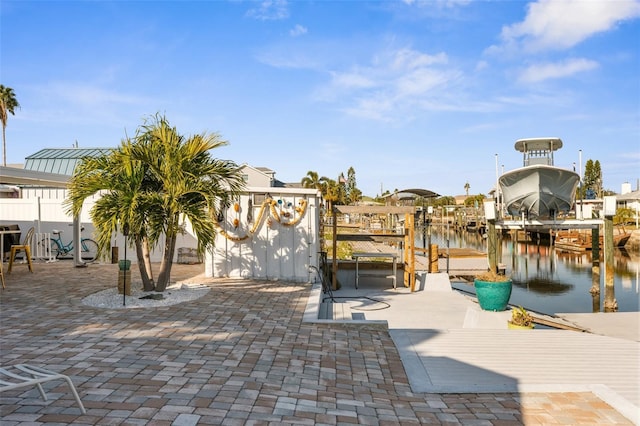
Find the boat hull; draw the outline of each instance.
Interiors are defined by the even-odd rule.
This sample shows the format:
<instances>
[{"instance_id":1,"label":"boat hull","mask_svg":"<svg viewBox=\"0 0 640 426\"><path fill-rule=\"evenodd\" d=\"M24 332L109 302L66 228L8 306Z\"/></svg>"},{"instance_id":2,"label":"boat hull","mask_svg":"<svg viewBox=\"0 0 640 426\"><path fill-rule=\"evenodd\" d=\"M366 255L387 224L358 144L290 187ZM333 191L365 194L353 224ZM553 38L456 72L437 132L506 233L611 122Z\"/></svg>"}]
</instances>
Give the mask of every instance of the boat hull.
<instances>
[{"instance_id":1,"label":"boat hull","mask_svg":"<svg viewBox=\"0 0 640 426\"><path fill-rule=\"evenodd\" d=\"M507 210L512 216L519 216L524 213L528 218L553 217L558 213L571 210L575 201L576 191L580 178L578 174L569 170L547 165L534 165L520 168L503 174L499 179L499 183L503 196L503 200Z\"/></svg>"}]
</instances>

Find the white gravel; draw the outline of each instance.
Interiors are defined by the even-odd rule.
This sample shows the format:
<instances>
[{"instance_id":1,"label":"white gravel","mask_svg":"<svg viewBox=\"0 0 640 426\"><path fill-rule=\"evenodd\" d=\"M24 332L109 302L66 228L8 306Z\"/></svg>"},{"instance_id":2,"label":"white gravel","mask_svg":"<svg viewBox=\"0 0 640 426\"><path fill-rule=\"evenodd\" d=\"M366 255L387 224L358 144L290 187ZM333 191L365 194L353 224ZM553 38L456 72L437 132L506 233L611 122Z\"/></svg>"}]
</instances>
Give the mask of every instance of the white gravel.
<instances>
[{"instance_id":1,"label":"white gravel","mask_svg":"<svg viewBox=\"0 0 640 426\"><path fill-rule=\"evenodd\" d=\"M170 286L163 292L145 292L134 283L134 288L131 296L125 296L123 305L123 295L119 293L116 287L106 289L85 297L81 302L85 305L99 308L118 309L141 308L150 308L168 306L190 301L195 300L203 296L209 291L209 287L194 283L184 284L177 284ZM142 296L155 295L162 295L162 299L140 299Z\"/></svg>"}]
</instances>

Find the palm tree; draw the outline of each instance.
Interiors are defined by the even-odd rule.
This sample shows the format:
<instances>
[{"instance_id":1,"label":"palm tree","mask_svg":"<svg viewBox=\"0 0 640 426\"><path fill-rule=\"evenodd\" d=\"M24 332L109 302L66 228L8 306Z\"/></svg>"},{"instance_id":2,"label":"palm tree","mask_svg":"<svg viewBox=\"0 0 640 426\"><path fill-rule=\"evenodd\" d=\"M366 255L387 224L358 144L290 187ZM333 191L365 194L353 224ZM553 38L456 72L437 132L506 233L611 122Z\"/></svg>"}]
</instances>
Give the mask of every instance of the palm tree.
<instances>
[{"instance_id":1,"label":"palm tree","mask_svg":"<svg viewBox=\"0 0 640 426\"><path fill-rule=\"evenodd\" d=\"M159 186L147 177L145 165L138 161L134 161L131 154L132 142L125 139L119 148L109 155L85 158L77 167L69 185L69 197L66 202L72 212L77 212L84 200L99 191L101 195L90 213L92 221L96 227L96 234L99 250L98 256L102 258L109 249L112 235L126 224L134 242L138 259L138 264L145 292L155 290L149 254L149 244L146 232L148 224L144 212L152 205L149 195Z\"/></svg>"},{"instance_id":2,"label":"palm tree","mask_svg":"<svg viewBox=\"0 0 640 426\"><path fill-rule=\"evenodd\" d=\"M127 141L102 164L85 159L71 180L69 202L74 213L79 212L85 197L106 189L106 201L99 200L91 213L98 232L98 242L101 252L108 246L112 232L126 225L136 245L136 251L144 282L146 276L145 289L165 290L169 282L177 235L183 232L185 220L190 222L198 241L197 252L201 254L214 242L215 234L214 218L220 205L224 205L227 200L238 197L245 185L240 168L234 162L212 158L209 151L227 144L219 135L205 133L188 137L181 136L163 116L157 115L148 120L139 128L133 141ZM151 265L144 256L148 254L148 246L157 246L163 235L164 239L163 253L157 281L153 283Z\"/></svg>"},{"instance_id":3,"label":"palm tree","mask_svg":"<svg viewBox=\"0 0 640 426\"><path fill-rule=\"evenodd\" d=\"M339 204L341 193L341 189L343 186L336 181L332 179L323 176L320 180L323 189L322 190L323 197L327 202L327 210L332 212L332 206L335 204Z\"/></svg>"},{"instance_id":4,"label":"palm tree","mask_svg":"<svg viewBox=\"0 0 640 426\"><path fill-rule=\"evenodd\" d=\"M306 176L301 179L301 183L304 188L314 188L320 191L324 190L323 189L322 180L327 178L320 178L317 172L313 171L308 171Z\"/></svg>"},{"instance_id":5,"label":"palm tree","mask_svg":"<svg viewBox=\"0 0 640 426\"><path fill-rule=\"evenodd\" d=\"M470 186L469 182L466 182L464 186L464 188L466 192L466 197L469 197L469 192Z\"/></svg>"},{"instance_id":6,"label":"palm tree","mask_svg":"<svg viewBox=\"0 0 640 426\"><path fill-rule=\"evenodd\" d=\"M3 166L6 166L6 128L8 117L8 112L15 116L15 109L20 107L20 106L15 96L15 94L12 88L6 87L4 85L0 85L0 119L2 123L3 156Z\"/></svg>"}]
</instances>

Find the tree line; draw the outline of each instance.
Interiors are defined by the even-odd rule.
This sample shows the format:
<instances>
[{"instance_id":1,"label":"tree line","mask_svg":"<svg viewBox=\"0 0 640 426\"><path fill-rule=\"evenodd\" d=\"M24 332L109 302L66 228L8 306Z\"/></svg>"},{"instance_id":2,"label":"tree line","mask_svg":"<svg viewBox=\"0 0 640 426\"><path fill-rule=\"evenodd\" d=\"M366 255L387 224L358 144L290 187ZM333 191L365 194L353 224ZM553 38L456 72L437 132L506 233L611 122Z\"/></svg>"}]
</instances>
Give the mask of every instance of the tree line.
<instances>
[{"instance_id":1,"label":"tree line","mask_svg":"<svg viewBox=\"0 0 640 426\"><path fill-rule=\"evenodd\" d=\"M301 180L301 185L306 188L314 188L320 191L324 200L328 202L330 206L335 205L345 205L354 204L362 200L363 196L362 192L357 188L356 173L354 167L348 167L346 179L343 172L338 176L337 180L332 179L325 176L320 176L318 172L314 171L308 171L306 175Z\"/></svg>"}]
</instances>

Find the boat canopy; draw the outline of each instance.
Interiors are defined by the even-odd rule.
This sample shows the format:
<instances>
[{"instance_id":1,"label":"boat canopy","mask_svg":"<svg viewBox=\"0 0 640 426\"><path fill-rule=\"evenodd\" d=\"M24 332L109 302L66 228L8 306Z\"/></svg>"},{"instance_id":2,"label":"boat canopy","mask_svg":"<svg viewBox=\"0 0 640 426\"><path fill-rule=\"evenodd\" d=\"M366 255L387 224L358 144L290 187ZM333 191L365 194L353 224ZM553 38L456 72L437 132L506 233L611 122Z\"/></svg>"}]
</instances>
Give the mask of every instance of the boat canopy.
<instances>
[{"instance_id":1,"label":"boat canopy","mask_svg":"<svg viewBox=\"0 0 640 426\"><path fill-rule=\"evenodd\" d=\"M541 138L521 139L516 141L515 146L516 150L523 153L523 166L536 165L554 165L553 152L563 147L561 138L555 137L548 137L546 138Z\"/></svg>"}]
</instances>

